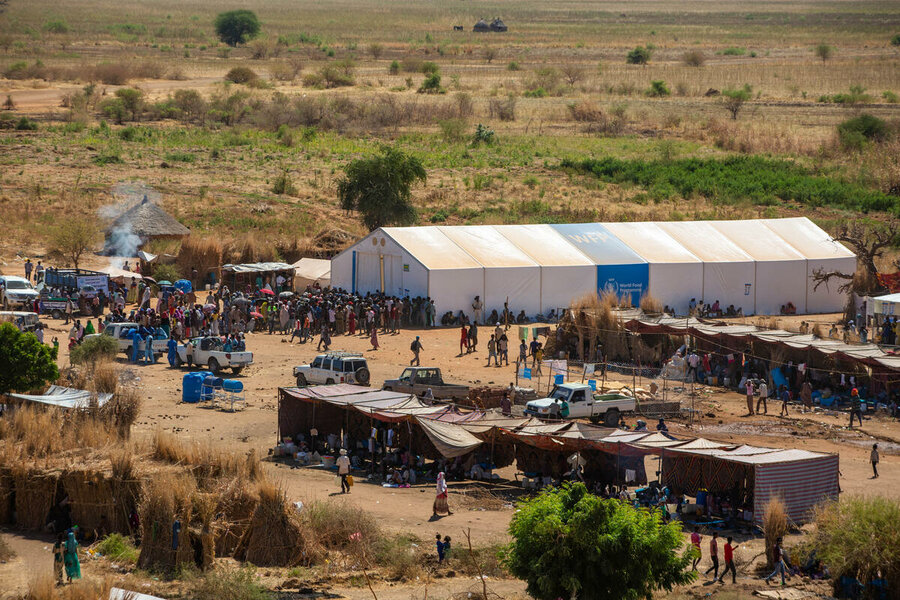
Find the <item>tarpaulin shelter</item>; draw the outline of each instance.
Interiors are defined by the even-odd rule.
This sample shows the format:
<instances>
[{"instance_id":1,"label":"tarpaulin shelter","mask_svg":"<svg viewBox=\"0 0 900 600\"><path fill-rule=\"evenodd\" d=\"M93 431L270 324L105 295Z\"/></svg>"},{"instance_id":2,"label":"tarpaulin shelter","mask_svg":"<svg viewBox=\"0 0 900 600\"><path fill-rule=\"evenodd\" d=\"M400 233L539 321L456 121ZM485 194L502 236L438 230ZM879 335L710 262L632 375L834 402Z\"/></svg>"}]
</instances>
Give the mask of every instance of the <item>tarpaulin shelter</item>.
<instances>
[{"instance_id":1,"label":"tarpaulin shelter","mask_svg":"<svg viewBox=\"0 0 900 600\"><path fill-rule=\"evenodd\" d=\"M90 408L93 404L99 407L105 405L114 395L110 393L93 393L89 391L70 388L55 385L51 385L45 393L36 395L11 393L10 397L26 402L33 402L65 409L83 409Z\"/></svg>"},{"instance_id":2,"label":"tarpaulin shelter","mask_svg":"<svg viewBox=\"0 0 900 600\"><path fill-rule=\"evenodd\" d=\"M839 491L839 456L799 450L783 450L742 445L730 448L675 447L664 450L662 457L662 481L675 491L693 496L703 488L711 493L732 494L752 495L753 521L759 525L762 521L766 506L772 498L779 497L783 500L789 519L799 524L809 521L815 506L824 501L837 498Z\"/></svg>"},{"instance_id":3,"label":"tarpaulin shelter","mask_svg":"<svg viewBox=\"0 0 900 600\"><path fill-rule=\"evenodd\" d=\"M383 292L390 295L433 298L438 313L463 311L471 316L473 297L480 296L488 313L501 310L507 297L514 312L524 310L529 317L563 307L586 292L610 291L629 298L635 307L647 291L680 314L687 314L690 298L742 309L745 314L778 314L782 306L793 303L798 312L839 312L846 302L835 286L821 286L816 291L811 276L818 269L852 272L855 268L855 255L806 218L689 222L593 223L535 225L388 227L377 229L332 258L332 286L360 293Z\"/></svg>"},{"instance_id":4,"label":"tarpaulin shelter","mask_svg":"<svg viewBox=\"0 0 900 600\"><path fill-rule=\"evenodd\" d=\"M331 280L331 263L329 260L310 258L302 258L293 264L294 272L294 291L304 291L307 286L311 286L317 284L322 288L330 286Z\"/></svg>"},{"instance_id":5,"label":"tarpaulin shelter","mask_svg":"<svg viewBox=\"0 0 900 600\"><path fill-rule=\"evenodd\" d=\"M854 362L874 369L900 371L900 356L887 353L876 344L847 344L839 340L819 338L812 334L803 334L781 330L763 329L753 325L716 323L693 318L649 317L634 317L624 321L624 328L637 333L650 334L689 335L701 338L722 340L732 344L750 341L775 345L782 345L787 348L813 353L818 357L832 356Z\"/></svg>"},{"instance_id":6,"label":"tarpaulin shelter","mask_svg":"<svg viewBox=\"0 0 900 600\"><path fill-rule=\"evenodd\" d=\"M257 277L264 282L268 279L273 291L275 291L277 275L281 274L286 280L285 289L293 289L294 266L280 262L259 262L261 263L227 264L222 266L222 281L234 290L243 285L256 283Z\"/></svg>"}]
</instances>

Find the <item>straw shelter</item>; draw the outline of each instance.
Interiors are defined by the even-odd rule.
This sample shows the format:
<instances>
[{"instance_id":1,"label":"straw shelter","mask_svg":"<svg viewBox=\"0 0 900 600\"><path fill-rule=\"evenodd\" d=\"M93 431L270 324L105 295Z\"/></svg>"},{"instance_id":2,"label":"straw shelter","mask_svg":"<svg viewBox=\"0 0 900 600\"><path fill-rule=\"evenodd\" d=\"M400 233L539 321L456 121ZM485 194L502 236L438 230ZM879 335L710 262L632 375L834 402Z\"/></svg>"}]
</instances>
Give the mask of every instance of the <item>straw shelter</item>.
<instances>
[{"instance_id":1,"label":"straw shelter","mask_svg":"<svg viewBox=\"0 0 900 600\"><path fill-rule=\"evenodd\" d=\"M190 230L145 196L141 202L135 205L116 218L107 230L107 242L115 235L120 235L123 230L139 237L143 244L152 239L182 239L190 234Z\"/></svg>"},{"instance_id":2,"label":"straw shelter","mask_svg":"<svg viewBox=\"0 0 900 600\"><path fill-rule=\"evenodd\" d=\"M483 19L479 19L476 23L473 28L473 32L491 32L490 25Z\"/></svg>"},{"instance_id":3,"label":"straw shelter","mask_svg":"<svg viewBox=\"0 0 900 600\"><path fill-rule=\"evenodd\" d=\"M490 30L493 32L504 32L508 31L508 28L502 20L499 17L494 19L490 25Z\"/></svg>"}]
</instances>

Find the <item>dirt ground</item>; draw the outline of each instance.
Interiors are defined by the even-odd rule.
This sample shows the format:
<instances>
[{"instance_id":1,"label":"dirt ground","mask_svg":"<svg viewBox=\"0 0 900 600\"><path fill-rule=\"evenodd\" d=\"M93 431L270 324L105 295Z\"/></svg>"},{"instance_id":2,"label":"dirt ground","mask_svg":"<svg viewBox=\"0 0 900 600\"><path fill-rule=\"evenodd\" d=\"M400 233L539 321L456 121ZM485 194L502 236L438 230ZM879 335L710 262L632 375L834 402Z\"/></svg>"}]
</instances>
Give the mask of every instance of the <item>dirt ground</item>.
<instances>
[{"instance_id":1,"label":"dirt ground","mask_svg":"<svg viewBox=\"0 0 900 600\"><path fill-rule=\"evenodd\" d=\"M844 494L894 495L900 487L900 424L882 417L867 417L862 429L848 430L846 415L818 412L803 414L792 410L788 417L777 417L779 406L770 402L769 415L747 417L743 395L698 386L695 405L702 417L693 423L670 421L670 431L677 436L697 436L762 446L796 448L841 454L841 489ZM292 366L312 360L316 353L315 343L293 344L280 335L253 334L248 337L248 349L254 352L254 364L241 374L248 400L245 411L230 414L180 403L183 372L173 370L166 364L134 366L119 358L126 375L139 384L143 394L143 408L133 431L138 440L147 440L158 426L189 440L209 440L235 450L257 449L264 457L276 442L277 387L293 385ZM506 529L514 507L507 502L486 503L472 496L472 488L458 483L451 487L452 516L431 520L432 484L421 484L408 489L389 489L361 480L350 495L340 496L332 474L313 468L293 468L287 465L266 462L270 475L286 489L291 500L311 501L325 499L354 504L373 513L386 529L413 533L426 540L438 532L461 540L463 531L470 529L476 545L507 541ZM515 379L514 366L486 367L485 349L459 357L457 329L407 331L379 337L381 348L373 351L367 337L336 336L331 348L362 352L368 358L374 386L379 386L384 379L397 376L410 359L409 344L414 335L420 335L423 345L422 364L440 366L448 380L475 385L504 386ZM49 540L7 536L20 557L0 567L1 588L21 591L36 571L50 568ZM873 481L868 459L871 444L877 441L882 452L881 477ZM754 570L750 566L739 581L738 597L760 586L746 575ZM63 322L45 319L49 326L46 337L67 338ZM761 540L749 540L741 550L742 561L759 554ZM386 590L382 597L416 597L422 592L408 586L398 590ZM469 581L452 582L441 580L448 593L465 591ZM505 595L522 593L524 588L517 582L503 583ZM331 590L351 598L367 596L365 589ZM701 579L687 594L711 592ZM515 466L501 471L503 478L514 479ZM61 350L60 365L69 364L66 350ZM648 458L647 470L651 477L656 465Z\"/></svg>"}]
</instances>

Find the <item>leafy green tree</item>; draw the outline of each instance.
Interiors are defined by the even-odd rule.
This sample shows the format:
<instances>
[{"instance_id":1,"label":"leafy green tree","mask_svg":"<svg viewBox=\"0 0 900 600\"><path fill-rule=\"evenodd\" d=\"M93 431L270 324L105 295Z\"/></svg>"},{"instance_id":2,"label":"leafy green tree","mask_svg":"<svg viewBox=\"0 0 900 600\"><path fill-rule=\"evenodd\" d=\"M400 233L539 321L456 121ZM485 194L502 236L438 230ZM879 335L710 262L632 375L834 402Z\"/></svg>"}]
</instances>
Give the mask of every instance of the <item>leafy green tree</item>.
<instances>
[{"instance_id":1,"label":"leafy green tree","mask_svg":"<svg viewBox=\"0 0 900 600\"><path fill-rule=\"evenodd\" d=\"M122 88L115 91L116 98L120 99L125 110L129 112L133 121L138 121L143 110L144 106L144 98L141 90L134 88Z\"/></svg>"},{"instance_id":2,"label":"leafy green tree","mask_svg":"<svg viewBox=\"0 0 900 600\"><path fill-rule=\"evenodd\" d=\"M739 113L742 108L744 103L751 98L752 88L748 83L743 88L731 89L726 89L722 91L723 105L727 111L731 114L733 120L736 120Z\"/></svg>"},{"instance_id":3,"label":"leafy green tree","mask_svg":"<svg viewBox=\"0 0 900 600\"><path fill-rule=\"evenodd\" d=\"M688 569L695 551L689 546L684 550L680 524L663 524L659 511L642 511L614 500L604 500L589 493L583 484L576 483L543 492L535 498L521 502L508 527L514 541L508 546L504 562L512 574L526 581L528 594L539 600L563 598L581 600L627 600L650 599L655 590L671 590L674 586L690 583L697 575Z\"/></svg>"},{"instance_id":4,"label":"leafy green tree","mask_svg":"<svg viewBox=\"0 0 900 600\"><path fill-rule=\"evenodd\" d=\"M900 46L900 34L895 34L891 39L891 44L895 46Z\"/></svg>"},{"instance_id":5,"label":"leafy green tree","mask_svg":"<svg viewBox=\"0 0 900 600\"><path fill-rule=\"evenodd\" d=\"M254 12L246 9L241 9L220 13L215 20L215 30L220 40L228 45L233 47L245 43L259 34L260 30L260 24L258 19Z\"/></svg>"},{"instance_id":6,"label":"leafy green tree","mask_svg":"<svg viewBox=\"0 0 900 600\"><path fill-rule=\"evenodd\" d=\"M55 353L51 347L39 342L33 333L20 331L16 326L10 323L1 323L0 328L0 395L12 392L26 392L55 380L59 377Z\"/></svg>"},{"instance_id":7,"label":"leafy green tree","mask_svg":"<svg viewBox=\"0 0 900 600\"><path fill-rule=\"evenodd\" d=\"M815 55L823 61L823 64L829 59L833 56L834 51L834 47L824 43L822 44L818 44L814 49Z\"/></svg>"},{"instance_id":8,"label":"leafy green tree","mask_svg":"<svg viewBox=\"0 0 900 600\"><path fill-rule=\"evenodd\" d=\"M642 46L637 46L626 55L626 63L629 64L646 65L650 60L652 53L650 49Z\"/></svg>"},{"instance_id":9,"label":"leafy green tree","mask_svg":"<svg viewBox=\"0 0 900 600\"><path fill-rule=\"evenodd\" d=\"M427 178L426 172L419 158L410 156L395 148L385 147L380 155L355 160L345 167L345 175L338 183L338 193L342 208L346 210L355 210L361 213L364 224L371 230L390 224L404 225L412 223L416 217L416 212L411 202L411 187L418 181L425 182Z\"/></svg>"}]
</instances>

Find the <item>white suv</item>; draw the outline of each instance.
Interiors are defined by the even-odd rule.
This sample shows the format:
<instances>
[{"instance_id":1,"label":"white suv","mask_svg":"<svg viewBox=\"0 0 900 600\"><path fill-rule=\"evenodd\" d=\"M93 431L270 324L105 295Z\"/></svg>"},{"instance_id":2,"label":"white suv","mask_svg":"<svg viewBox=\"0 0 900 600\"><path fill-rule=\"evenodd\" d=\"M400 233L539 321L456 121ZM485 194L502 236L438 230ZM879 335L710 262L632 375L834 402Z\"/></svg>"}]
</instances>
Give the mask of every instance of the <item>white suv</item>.
<instances>
[{"instance_id":1,"label":"white suv","mask_svg":"<svg viewBox=\"0 0 900 600\"><path fill-rule=\"evenodd\" d=\"M361 353L356 353L335 351L322 354L315 357L311 364L294 367L294 374L297 382L297 386L302 387L313 384L328 384L343 383L368 385L370 381L370 373L366 360Z\"/></svg>"},{"instance_id":2,"label":"white suv","mask_svg":"<svg viewBox=\"0 0 900 600\"><path fill-rule=\"evenodd\" d=\"M13 307L17 307L21 306L30 309L35 299L38 299L39 294L28 280L22 277L14 276L0 276L0 300L4 310L9 310Z\"/></svg>"}]
</instances>

